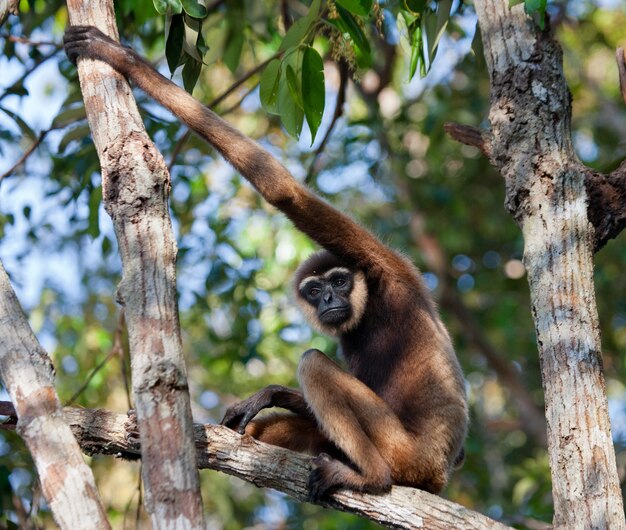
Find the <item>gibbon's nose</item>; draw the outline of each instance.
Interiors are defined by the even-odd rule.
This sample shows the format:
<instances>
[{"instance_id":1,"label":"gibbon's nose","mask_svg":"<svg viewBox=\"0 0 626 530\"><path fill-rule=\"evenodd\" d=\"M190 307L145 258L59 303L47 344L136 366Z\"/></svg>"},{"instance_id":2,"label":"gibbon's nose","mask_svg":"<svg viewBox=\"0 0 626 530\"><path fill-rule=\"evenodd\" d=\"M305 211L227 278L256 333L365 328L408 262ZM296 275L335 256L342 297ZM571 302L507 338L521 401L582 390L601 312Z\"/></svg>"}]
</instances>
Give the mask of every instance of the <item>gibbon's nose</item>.
<instances>
[{"instance_id":1,"label":"gibbon's nose","mask_svg":"<svg viewBox=\"0 0 626 530\"><path fill-rule=\"evenodd\" d=\"M330 287L326 287L326 288L323 295L323 301L327 303L332 299L332 290Z\"/></svg>"}]
</instances>

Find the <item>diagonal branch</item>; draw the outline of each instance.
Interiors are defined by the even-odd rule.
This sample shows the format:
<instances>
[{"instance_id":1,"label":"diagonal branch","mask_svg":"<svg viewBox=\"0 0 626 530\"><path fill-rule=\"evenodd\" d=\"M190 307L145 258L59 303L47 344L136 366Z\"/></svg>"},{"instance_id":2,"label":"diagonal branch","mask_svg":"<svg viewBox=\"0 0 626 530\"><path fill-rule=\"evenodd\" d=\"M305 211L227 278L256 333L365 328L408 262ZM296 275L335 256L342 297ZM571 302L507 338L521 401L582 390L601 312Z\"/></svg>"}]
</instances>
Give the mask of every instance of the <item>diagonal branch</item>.
<instances>
[{"instance_id":1,"label":"diagonal branch","mask_svg":"<svg viewBox=\"0 0 626 530\"><path fill-rule=\"evenodd\" d=\"M307 482L312 466L312 457L260 442L247 435L242 436L223 426L194 424L194 433L199 468L217 470L243 479L259 487L269 487L285 493L302 502L309 502ZM417 489L394 486L389 494L383 495L362 494L349 491L339 491L320 505L361 515L387 527L401 529L429 528L435 530L447 530L451 528L504 530L508 527L479 513L442 498ZM137 459L140 454L133 415L118 414L102 409L82 409L66 407L64 414L83 450L89 454L107 454L129 459ZM11 409L6 403L0 402L0 414L11 415Z\"/></svg>"},{"instance_id":2,"label":"diagonal branch","mask_svg":"<svg viewBox=\"0 0 626 530\"><path fill-rule=\"evenodd\" d=\"M19 413L19 420L16 428L28 448L36 466L44 496L58 525L63 529L83 528L106 529L110 527L100 500L92 472L83 459L76 441L61 416L61 405L53 385L54 369L47 353L41 346L31 329L9 281L8 276L0 262L0 380L8 392ZM9 412L5 404L0 410L1 415Z\"/></svg>"}]
</instances>

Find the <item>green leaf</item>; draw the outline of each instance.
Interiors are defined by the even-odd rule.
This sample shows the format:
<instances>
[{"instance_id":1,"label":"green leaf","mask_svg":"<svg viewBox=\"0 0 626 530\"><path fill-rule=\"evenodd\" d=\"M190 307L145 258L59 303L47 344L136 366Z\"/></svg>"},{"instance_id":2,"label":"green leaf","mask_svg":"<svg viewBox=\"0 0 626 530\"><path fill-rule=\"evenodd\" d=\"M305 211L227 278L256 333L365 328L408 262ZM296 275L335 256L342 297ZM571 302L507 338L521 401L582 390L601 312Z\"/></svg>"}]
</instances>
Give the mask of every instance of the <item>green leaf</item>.
<instances>
[{"instance_id":1,"label":"green leaf","mask_svg":"<svg viewBox=\"0 0 626 530\"><path fill-rule=\"evenodd\" d=\"M243 50L244 34L243 18L241 17L232 16L228 18L228 30L225 42L222 60L229 70L234 73L239 65L239 59L241 56L241 51Z\"/></svg>"},{"instance_id":2,"label":"green leaf","mask_svg":"<svg viewBox=\"0 0 626 530\"><path fill-rule=\"evenodd\" d=\"M280 72L281 63L279 59L274 59L266 66L260 80L260 98L263 108L268 112L274 114L279 114L278 105L278 96Z\"/></svg>"},{"instance_id":3,"label":"green leaf","mask_svg":"<svg viewBox=\"0 0 626 530\"><path fill-rule=\"evenodd\" d=\"M446 29L450 16L452 5L452 0L440 0L437 5L436 22L434 29L433 35L427 34L427 40L429 64L430 65L435 57L438 45Z\"/></svg>"},{"instance_id":4,"label":"green leaf","mask_svg":"<svg viewBox=\"0 0 626 530\"><path fill-rule=\"evenodd\" d=\"M336 0L336 3L340 5L352 13L356 15L365 16L369 15L372 5L372 0Z\"/></svg>"},{"instance_id":5,"label":"green leaf","mask_svg":"<svg viewBox=\"0 0 626 530\"><path fill-rule=\"evenodd\" d=\"M537 15L538 19L537 21L539 26L541 30L545 30L545 16L547 5L547 0L525 0L524 5L525 11L528 15L533 16Z\"/></svg>"},{"instance_id":6,"label":"green leaf","mask_svg":"<svg viewBox=\"0 0 626 530\"><path fill-rule=\"evenodd\" d=\"M183 8L180 0L153 0L154 6L158 13L162 15L173 15L182 13Z\"/></svg>"},{"instance_id":7,"label":"green leaf","mask_svg":"<svg viewBox=\"0 0 626 530\"><path fill-rule=\"evenodd\" d=\"M415 15L423 13L424 9L425 9L427 4L427 0L404 0L404 7L411 13Z\"/></svg>"},{"instance_id":8,"label":"green leaf","mask_svg":"<svg viewBox=\"0 0 626 530\"><path fill-rule=\"evenodd\" d=\"M477 22L475 33L471 45L471 49L476 58L477 63L483 65L485 61L484 56L484 50L483 46L481 32L479 26Z\"/></svg>"},{"instance_id":9,"label":"green leaf","mask_svg":"<svg viewBox=\"0 0 626 530\"><path fill-rule=\"evenodd\" d=\"M181 15L175 15L171 17L167 34L165 52L169 70L173 74L180 64L183 48L184 33L185 31L183 16Z\"/></svg>"},{"instance_id":10,"label":"green leaf","mask_svg":"<svg viewBox=\"0 0 626 530\"><path fill-rule=\"evenodd\" d=\"M519 4L524 3L524 0L509 0L509 8L515 7L514 6Z\"/></svg>"},{"instance_id":11,"label":"green leaf","mask_svg":"<svg viewBox=\"0 0 626 530\"><path fill-rule=\"evenodd\" d=\"M284 51L290 48L294 48L299 46L307 35L318 16L320 7L321 0L313 0L309 9L308 14L295 22L287 32L279 49L280 51Z\"/></svg>"},{"instance_id":12,"label":"green leaf","mask_svg":"<svg viewBox=\"0 0 626 530\"><path fill-rule=\"evenodd\" d=\"M197 0L181 0L184 11L190 16L197 19L201 19L207 16L208 12L205 6Z\"/></svg>"},{"instance_id":13,"label":"green leaf","mask_svg":"<svg viewBox=\"0 0 626 530\"><path fill-rule=\"evenodd\" d=\"M294 70L291 65L287 64L286 67L286 72L287 84L293 100L301 109L305 109L304 108L301 95L301 87Z\"/></svg>"},{"instance_id":14,"label":"green leaf","mask_svg":"<svg viewBox=\"0 0 626 530\"><path fill-rule=\"evenodd\" d=\"M37 141L38 135L20 116L13 112L3 107L0 107L0 111L2 111L12 118L19 127L21 131L23 136L27 136L29 138L33 141Z\"/></svg>"},{"instance_id":15,"label":"green leaf","mask_svg":"<svg viewBox=\"0 0 626 530\"><path fill-rule=\"evenodd\" d=\"M283 61L282 74L279 79L278 100L278 108L282 123L288 133L295 138L299 138L301 131L304 118L304 112L301 105L298 104L298 87L290 86L288 71L290 67L297 81L301 74L302 68L302 54L298 49L295 53L290 54L288 58ZM295 98L292 93L295 87Z\"/></svg>"},{"instance_id":16,"label":"green leaf","mask_svg":"<svg viewBox=\"0 0 626 530\"><path fill-rule=\"evenodd\" d=\"M198 61L192 57L188 57L182 72L183 83L185 90L191 94L200 74L202 66L202 62Z\"/></svg>"},{"instance_id":17,"label":"green leaf","mask_svg":"<svg viewBox=\"0 0 626 530\"><path fill-rule=\"evenodd\" d=\"M90 133L90 129L88 124L83 124L69 130L64 136L61 140L58 147L58 151L61 155L64 153L68 146L72 141L79 141L89 137Z\"/></svg>"},{"instance_id":18,"label":"green leaf","mask_svg":"<svg viewBox=\"0 0 626 530\"><path fill-rule=\"evenodd\" d=\"M367 68L372 65L371 49L368 40L360 26L350 12L338 5L336 5L339 18L327 20L328 22L336 26L343 34L347 33L350 37L356 48L357 56L357 61L360 67Z\"/></svg>"},{"instance_id":19,"label":"green leaf","mask_svg":"<svg viewBox=\"0 0 626 530\"><path fill-rule=\"evenodd\" d=\"M304 111L312 137L312 144L315 139L318 130L321 123L325 104L325 95L324 72L323 60L317 51L311 47L307 47L304 51L302 70L303 101Z\"/></svg>"},{"instance_id":20,"label":"green leaf","mask_svg":"<svg viewBox=\"0 0 626 530\"><path fill-rule=\"evenodd\" d=\"M199 62L203 62L203 57L200 55L199 50L198 42L200 38L202 26L202 21L185 15L184 18L184 30L183 49L186 54L192 57Z\"/></svg>"},{"instance_id":21,"label":"green leaf","mask_svg":"<svg viewBox=\"0 0 626 530\"><path fill-rule=\"evenodd\" d=\"M51 128L56 129L62 128L82 120L86 118L86 111L84 105L81 105L68 108L59 113L54 119L52 123Z\"/></svg>"},{"instance_id":22,"label":"green leaf","mask_svg":"<svg viewBox=\"0 0 626 530\"><path fill-rule=\"evenodd\" d=\"M210 48L209 47L206 43L203 36L202 32L198 32L198 37L196 43L196 47L202 57L204 57L208 52Z\"/></svg>"},{"instance_id":23,"label":"green leaf","mask_svg":"<svg viewBox=\"0 0 626 530\"><path fill-rule=\"evenodd\" d=\"M412 79L416 72L420 61L423 62L423 43L421 33L421 28L418 24L414 32L411 37L411 53L409 75L409 79Z\"/></svg>"}]
</instances>

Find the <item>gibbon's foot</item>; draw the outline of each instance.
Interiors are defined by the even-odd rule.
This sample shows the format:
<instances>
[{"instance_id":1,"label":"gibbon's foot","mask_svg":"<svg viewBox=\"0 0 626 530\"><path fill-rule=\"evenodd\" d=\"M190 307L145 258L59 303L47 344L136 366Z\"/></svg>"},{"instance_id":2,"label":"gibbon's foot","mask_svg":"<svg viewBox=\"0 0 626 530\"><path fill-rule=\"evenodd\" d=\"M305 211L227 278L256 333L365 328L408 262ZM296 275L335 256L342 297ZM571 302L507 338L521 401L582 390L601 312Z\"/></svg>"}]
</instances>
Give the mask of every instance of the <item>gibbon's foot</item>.
<instances>
[{"instance_id":1,"label":"gibbon's foot","mask_svg":"<svg viewBox=\"0 0 626 530\"><path fill-rule=\"evenodd\" d=\"M340 485L336 483L337 478L337 473L334 469L333 463L340 464L339 462L333 459L327 453L321 453L312 462L317 467L310 472L308 483L310 499L317 502L334 490L338 489Z\"/></svg>"}]
</instances>

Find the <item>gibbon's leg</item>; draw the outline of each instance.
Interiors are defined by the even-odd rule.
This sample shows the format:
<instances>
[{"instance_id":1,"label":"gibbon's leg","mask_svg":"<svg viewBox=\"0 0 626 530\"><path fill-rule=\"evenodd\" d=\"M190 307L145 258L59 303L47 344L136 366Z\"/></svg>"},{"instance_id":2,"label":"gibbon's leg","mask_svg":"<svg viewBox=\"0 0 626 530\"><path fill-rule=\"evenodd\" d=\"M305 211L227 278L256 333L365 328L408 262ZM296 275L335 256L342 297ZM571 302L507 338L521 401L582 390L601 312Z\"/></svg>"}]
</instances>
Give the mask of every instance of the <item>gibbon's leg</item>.
<instances>
[{"instance_id":1,"label":"gibbon's leg","mask_svg":"<svg viewBox=\"0 0 626 530\"><path fill-rule=\"evenodd\" d=\"M302 417L294 414L284 413L286 414L277 413L256 419L250 422L245 429L245 433L260 441L295 451L315 455L325 452L331 453L338 458L342 457L341 453L320 431L316 420L312 417Z\"/></svg>"},{"instance_id":2,"label":"gibbon's leg","mask_svg":"<svg viewBox=\"0 0 626 530\"><path fill-rule=\"evenodd\" d=\"M424 446L421 437L408 433L389 405L358 379L344 370L318 350L308 350L302 357L298 370L298 378L306 400L313 412L322 431L347 457L355 468L321 454L316 461L318 468L311 474L309 482L311 496L315 499L322 497L328 491L342 487L374 493L387 491L393 482L422 487L435 492L441 490L445 484L448 472L444 460L443 449L438 443L433 447Z\"/></svg>"},{"instance_id":3,"label":"gibbon's leg","mask_svg":"<svg viewBox=\"0 0 626 530\"><path fill-rule=\"evenodd\" d=\"M321 432L316 420L306 402L301 391L277 385L269 385L248 398L228 408L221 423L242 434L247 434L260 441L296 451L317 455L323 452L328 452L340 458L344 457L341 453ZM252 420L264 408L277 407L289 410L292 414L278 413Z\"/></svg>"}]
</instances>

